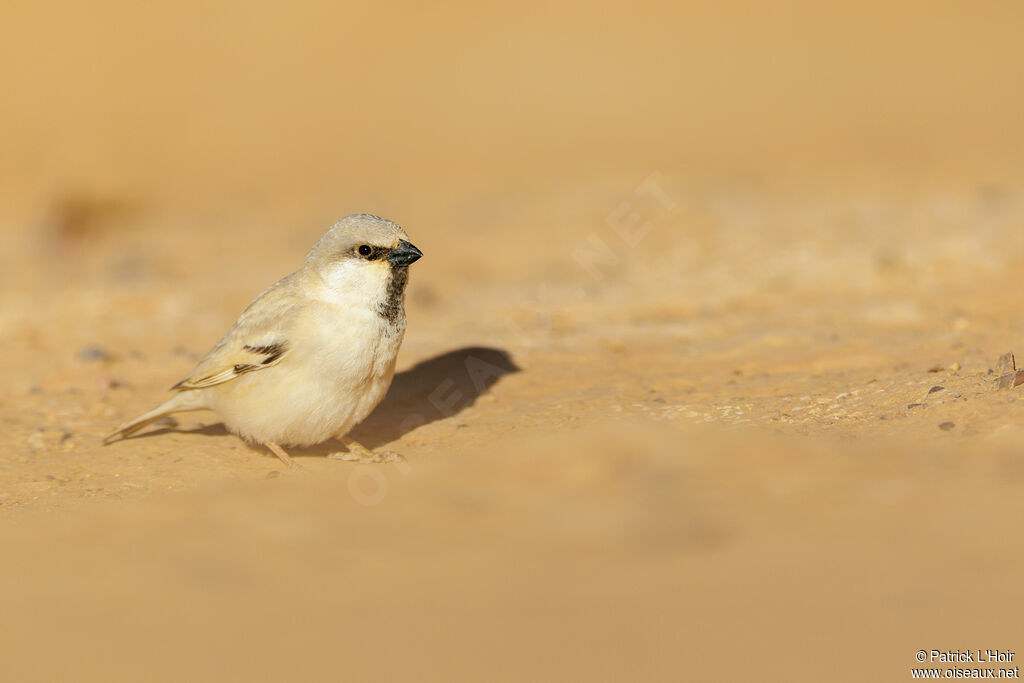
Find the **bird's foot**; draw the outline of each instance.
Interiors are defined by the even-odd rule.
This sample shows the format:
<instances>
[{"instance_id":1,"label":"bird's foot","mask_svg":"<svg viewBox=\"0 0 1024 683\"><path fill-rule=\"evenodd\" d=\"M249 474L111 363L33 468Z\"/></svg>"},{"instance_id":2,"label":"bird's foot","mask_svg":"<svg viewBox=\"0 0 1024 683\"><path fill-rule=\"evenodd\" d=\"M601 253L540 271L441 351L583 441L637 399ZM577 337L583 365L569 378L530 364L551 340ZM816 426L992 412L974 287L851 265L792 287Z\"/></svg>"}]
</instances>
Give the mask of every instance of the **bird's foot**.
<instances>
[{"instance_id":1,"label":"bird's foot","mask_svg":"<svg viewBox=\"0 0 1024 683\"><path fill-rule=\"evenodd\" d=\"M372 451L351 439L344 438L340 439L347 449L345 452L337 452L329 454L326 458L354 462L366 464L378 464L401 463L407 462L405 457L399 453L387 450L377 451Z\"/></svg>"},{"instance_id":2,"label":"bird's foot","mask_svg":"<svg viewBox=\"0 0 1024 683\"><path fill-rule=\"evenodd\" d=\"M306 472L305 468L300 465L293 459L275 442L268 442L264 445L273 453L277 456L288 469L294 472Z\"/></svg>"}]
</instances>

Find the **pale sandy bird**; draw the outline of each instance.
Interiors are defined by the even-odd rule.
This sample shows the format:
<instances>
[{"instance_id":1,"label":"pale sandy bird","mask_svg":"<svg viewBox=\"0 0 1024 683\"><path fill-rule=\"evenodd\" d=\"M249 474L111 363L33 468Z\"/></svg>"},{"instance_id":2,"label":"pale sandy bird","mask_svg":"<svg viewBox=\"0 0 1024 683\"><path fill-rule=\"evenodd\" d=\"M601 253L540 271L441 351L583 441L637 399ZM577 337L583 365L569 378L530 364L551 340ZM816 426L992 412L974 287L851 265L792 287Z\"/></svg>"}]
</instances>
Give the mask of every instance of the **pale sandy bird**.
<instances>
[{"instance_id":1,"label":"pale sandy bird","mask_svg":"<svg viewBox=\"0 0 1024 683\"><path fill-rule=\"evenodd\" d=\"M104 439L106 443L129 436L141 428L172 413L208 409L218 414L227 429L248 441L266 446L290 467L295 465L281 446L309 446L337 436L357 458L370 455L366 449L343 437L375 408L385 394L394 376L396 358L406 327L404 301L409 265L423 256L400 226L377 216L360 214L346 217L332 226L310 251L302 268L269 287L244 309L236 323L188 376L171 389L177 393L156 408L121 426Z\"/></svg>"}]
</instances>

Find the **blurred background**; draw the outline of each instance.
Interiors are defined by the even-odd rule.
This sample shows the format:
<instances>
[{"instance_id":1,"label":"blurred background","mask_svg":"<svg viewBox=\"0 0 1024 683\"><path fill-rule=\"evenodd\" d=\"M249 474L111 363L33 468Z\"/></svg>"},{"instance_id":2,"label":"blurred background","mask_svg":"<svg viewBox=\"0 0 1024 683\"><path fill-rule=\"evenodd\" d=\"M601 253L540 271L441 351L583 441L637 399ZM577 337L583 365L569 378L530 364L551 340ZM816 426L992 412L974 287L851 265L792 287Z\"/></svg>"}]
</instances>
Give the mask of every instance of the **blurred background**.
<instances>
[{"instance_id":1,"label":"blurred background","mask_svg":"<svg viewBox=\"0 0 1024 683\"><path fill-rule=\"evenodd\" d=\"M1013 536L1024 483L1019 387L997 391L995 380L1016 370L1004 354L1024 350L1024 126L1020 3L813 2L469 3L251 2L95 3L8 0L0 11L0 323L4 333L0 495L6 676L11 680L276 680L377 679L905 680L918 649L1024 648L1024 630L1015 618L1022 556ZM414 267L408 298L409 327L393 392L355 435L369 445L403 452L408 465L361 469L324 458L331 444L298 454L314 476L299 481L276 471L276 460L226 434L212 415L187 415L148 436L101 448L101 435L164 397L264 287L298 267L307 249L340 216L371 211L401 223L427 256Z\"/></svg>"},{"instance_id":2,"label":"blurred background","mask_svg":"<svg viewBox=\"0 0 1024 683\"><path fill-rule=\"evenodd\" d=\"M720 174L768 177L859 171L870 176L882 170L996 182L1018 169L1022 97L1015 86L1023 58L1016 40L1021 11L1014 2L986 2L972 8L923 2L814 4L801 1L639 4L543 3L486 9L470 4L300 3L287 9L272 3L79 4L14 1L4 7L2 90L4 209L31 217L63 198L125 203L151 212L215 211L265 213L321 207L332 218L344 200L374 201L400 211L410 195L437 208L482 191L506 195L585 185L595 177L643 177L653 169L710 178Z\"/></svg>"}]
</instances>

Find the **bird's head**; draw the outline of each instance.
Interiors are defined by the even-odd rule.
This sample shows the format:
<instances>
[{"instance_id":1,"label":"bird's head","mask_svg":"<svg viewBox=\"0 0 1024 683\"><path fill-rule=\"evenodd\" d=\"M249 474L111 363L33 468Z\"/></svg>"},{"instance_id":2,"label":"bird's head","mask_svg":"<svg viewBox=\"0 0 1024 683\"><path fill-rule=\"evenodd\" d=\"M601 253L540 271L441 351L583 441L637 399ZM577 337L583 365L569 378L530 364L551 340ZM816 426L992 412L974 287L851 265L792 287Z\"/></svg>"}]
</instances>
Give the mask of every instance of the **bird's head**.
<instances>
[{"instance_id":1,"label":"bird's head","mask_svg":"<svg viewBox=\"0 0 1024 683\"><path fill-rule=\"evenodd\" d=\"M407 280L408 266L424 255L419 249L409 242L407 234L397 223L369 214L357 214L343 218L332 226L310 251L306 260L306 269L317 275L327 290L330 298L339 302L351 300L377 306L386 306L389 299L401 296Z\"/></svg>"}]
</instances>

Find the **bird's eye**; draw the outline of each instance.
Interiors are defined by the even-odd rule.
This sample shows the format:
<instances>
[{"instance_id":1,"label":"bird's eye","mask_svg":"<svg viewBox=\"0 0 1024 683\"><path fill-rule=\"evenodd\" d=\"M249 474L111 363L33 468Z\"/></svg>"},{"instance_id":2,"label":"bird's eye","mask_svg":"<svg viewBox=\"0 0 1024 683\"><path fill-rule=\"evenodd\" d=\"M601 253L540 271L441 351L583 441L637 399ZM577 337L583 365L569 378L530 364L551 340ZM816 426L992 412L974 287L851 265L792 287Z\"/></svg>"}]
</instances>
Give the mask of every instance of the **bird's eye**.
<instances>
[{"instance_id":1,"label":"bird's eye","mask_svg":"<svg viewBox=\"0 0 1024 683\"><path fill-rule=\"evenodd\" d=\"M362 256L366 257L370 255L372 251L371 247L367 245L362 245L358 247L358 253Z\"/></svg>"}]
</instances>

